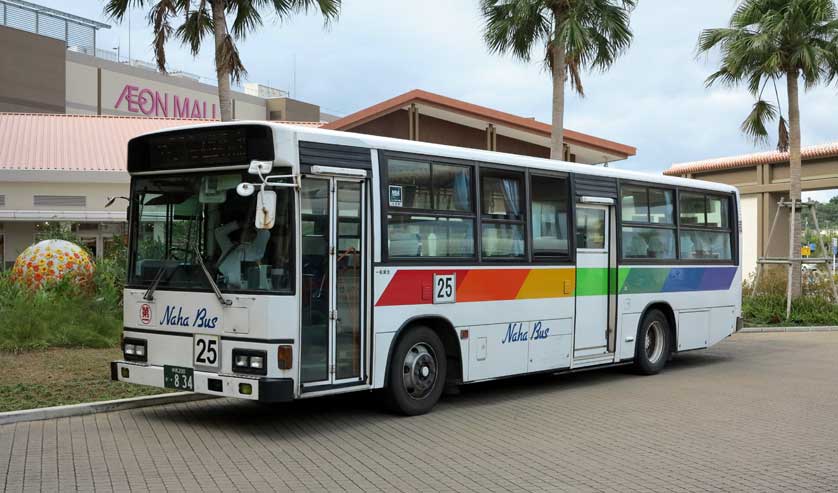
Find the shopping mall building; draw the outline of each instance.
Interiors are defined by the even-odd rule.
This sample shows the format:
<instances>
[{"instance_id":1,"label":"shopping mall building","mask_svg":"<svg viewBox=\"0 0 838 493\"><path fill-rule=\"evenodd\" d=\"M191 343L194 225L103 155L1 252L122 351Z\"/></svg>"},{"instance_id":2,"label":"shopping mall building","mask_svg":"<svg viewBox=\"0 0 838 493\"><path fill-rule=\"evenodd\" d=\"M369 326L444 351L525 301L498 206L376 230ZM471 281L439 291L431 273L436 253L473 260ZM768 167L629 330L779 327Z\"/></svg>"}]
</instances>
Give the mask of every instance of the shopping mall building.
<instances>
[{"instance_id":1,"label":"shopping mall building","mask_svg":"<svg viewBox=\"0 0 838 493\"><path fill-rule=\"evenodd\" d=\"M125 170L127 140L141 133L218 118L217 87L197 75L174 71L159 73L151 63L123 59L120 54L97 45L96 33L109 25L19 0L0 0L0 123L0 267L10 264L25 247L42 237L51 222L67 223L97 256L105 254L112 241L126 233L125 201L118 201L106 209L109 198L128 194L129 177ZM341 118L321 112L318 105L293 99L283 91L258 84L246 84L232 95L235 120L268 120L437 143L549 158L550 126L544 123L420 90L413 90ZM636 154L634 147L566 129L564 159L589 164L616 162Z\"/></svg>"}]
</instances>

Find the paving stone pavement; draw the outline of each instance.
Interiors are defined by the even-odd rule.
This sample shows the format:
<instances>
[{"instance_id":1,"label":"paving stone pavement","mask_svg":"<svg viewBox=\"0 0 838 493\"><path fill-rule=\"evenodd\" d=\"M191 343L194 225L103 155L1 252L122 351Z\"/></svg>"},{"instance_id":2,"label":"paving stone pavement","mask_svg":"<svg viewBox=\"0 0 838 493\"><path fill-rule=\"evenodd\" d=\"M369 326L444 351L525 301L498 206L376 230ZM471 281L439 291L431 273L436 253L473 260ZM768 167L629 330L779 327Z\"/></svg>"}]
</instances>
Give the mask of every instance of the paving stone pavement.
<instances>
[{"instance_id":1,"label":"paving stone pavement","mask_svg":"<svg viewBox=\"0 0 838 493\"><path fill-rule=\"evenodd\" d=\"M0 426L0 490L11 491L99 490L132 491L188 490L193 491L319 491L721 491L838 491L838 332L738 334L712 349L679 355L660 376L642 377L618 369L568 375L528 377L465 387L463 395L445 398L429 415L407 418L384 414L369 394L297 402L289 405L267 406L231 400L211 400L78 417Z\"/></svg>"}]
</instances>

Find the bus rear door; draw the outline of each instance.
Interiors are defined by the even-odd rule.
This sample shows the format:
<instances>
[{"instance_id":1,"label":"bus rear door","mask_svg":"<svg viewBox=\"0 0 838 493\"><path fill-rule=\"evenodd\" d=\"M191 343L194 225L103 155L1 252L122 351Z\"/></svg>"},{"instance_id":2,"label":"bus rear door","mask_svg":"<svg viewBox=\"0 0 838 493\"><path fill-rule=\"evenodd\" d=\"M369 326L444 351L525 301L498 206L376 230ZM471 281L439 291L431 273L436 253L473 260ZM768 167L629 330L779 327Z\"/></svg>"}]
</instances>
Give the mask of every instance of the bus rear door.
<instances>
[{"instance_id":1,"label":"bus rear door","mask_svg":"<svg viewBox=\"0 0 838 493\"><path fill-rule=\"evenodd\" d=\"M576 310L574 340L574 360L596 359L613 353L613 330L611 330L614 308L614 295L609 286L615 266L613 251L614 246L613 205L593 205L579 203L576 208Z\"/></svg>"}]
</instances>

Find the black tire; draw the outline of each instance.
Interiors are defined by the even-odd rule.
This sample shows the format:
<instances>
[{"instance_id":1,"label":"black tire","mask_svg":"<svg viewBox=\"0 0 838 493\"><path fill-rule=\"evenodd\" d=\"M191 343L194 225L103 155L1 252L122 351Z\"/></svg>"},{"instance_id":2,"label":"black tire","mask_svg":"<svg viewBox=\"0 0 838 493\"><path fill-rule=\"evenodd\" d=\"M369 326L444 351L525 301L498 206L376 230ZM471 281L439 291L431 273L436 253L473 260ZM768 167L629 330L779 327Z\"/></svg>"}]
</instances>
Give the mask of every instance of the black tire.
<instances>
[{"instance_id":1,"label":"black tire","mask_svg":"<svg viewBox=\"0 0 838 493\"><path fill-rule=\"evenodd\" d=\"M672 345L671 329L667 318L660 310L652 309L644 316L638 329L635 346L635 355L634 366L636 371L641 374L648 375L656 374L662 370L670 356Z\"/></svg>"},{"instance_id":2,"label":"black tire","mask_svg":"<svg viewBox=\"0 0 838 493\"><path fill-rule=\"evenodd\" d=\"M443 344L435 332L425 326L415 326L408 329L398 341L391 357L388 369L387 404L392 411L410 416L424 414L431 410L439 399L445 387L446 371L446 355Z\"/></svg>"}]
</instances>

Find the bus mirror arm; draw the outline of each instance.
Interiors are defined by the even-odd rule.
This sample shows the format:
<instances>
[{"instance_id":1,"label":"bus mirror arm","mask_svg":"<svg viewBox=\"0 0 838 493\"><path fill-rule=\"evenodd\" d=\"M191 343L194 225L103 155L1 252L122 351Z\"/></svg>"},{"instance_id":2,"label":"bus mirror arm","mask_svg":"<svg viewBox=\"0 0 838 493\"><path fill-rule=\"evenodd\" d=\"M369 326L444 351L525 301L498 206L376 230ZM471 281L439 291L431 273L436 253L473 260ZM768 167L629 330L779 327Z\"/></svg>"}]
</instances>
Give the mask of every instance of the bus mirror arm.
<instances>
[{"instance_id":1,"label":"bus mirror arm","mask_svg":"<svg viewBox=\"0 0 838 493\"><path fill-rule=\"evenodd\" d=\"M261 177L263 181L263 187L267 186L272 187L291 188L298 189L300 185L299 175L293 174L288 175L272 175L265 177ZM273 181L276 180L288 180L290 178L291 182L283 181Z\"/></svg>"}]
</instances>

